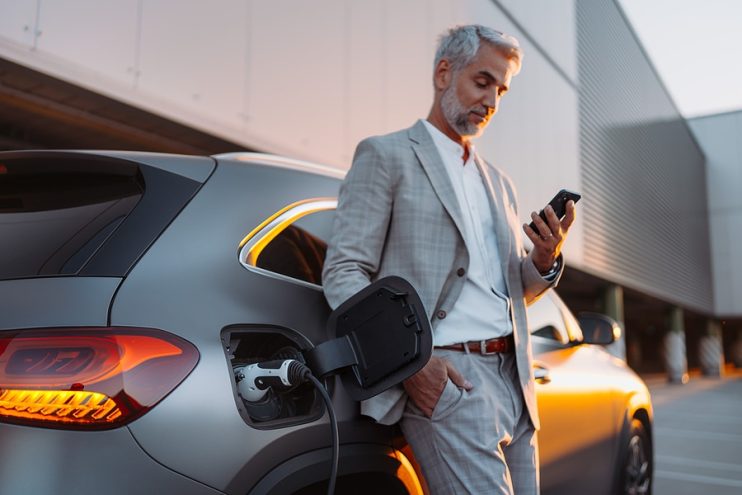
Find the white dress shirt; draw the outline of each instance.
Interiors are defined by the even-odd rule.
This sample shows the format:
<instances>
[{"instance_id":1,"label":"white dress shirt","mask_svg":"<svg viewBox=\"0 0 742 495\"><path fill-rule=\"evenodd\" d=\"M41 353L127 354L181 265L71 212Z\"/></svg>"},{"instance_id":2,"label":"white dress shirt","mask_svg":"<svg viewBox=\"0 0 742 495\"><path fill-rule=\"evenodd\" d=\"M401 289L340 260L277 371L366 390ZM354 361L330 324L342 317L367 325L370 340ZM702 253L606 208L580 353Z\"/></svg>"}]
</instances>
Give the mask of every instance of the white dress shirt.
<instances>
[{"instance_id":1,"label":"white dress shirt","mask_svg":"<svg viewBox=\"0 0 742 495\"><path fill-rule=\"evenodd\" d=\"M494 220L487 193L476 163L476 151L471 143L467 162L463 162L464 149L427 121L422 120L433 140L450 178L463 218L462 233L470 258L463 289L457 301L444 320L439 321L433 333L434 346L440 346L474 340L478 341L504 336L513 332L510 312L510 303L504 278L497 243Z\"/></svg>"}]
</instances>

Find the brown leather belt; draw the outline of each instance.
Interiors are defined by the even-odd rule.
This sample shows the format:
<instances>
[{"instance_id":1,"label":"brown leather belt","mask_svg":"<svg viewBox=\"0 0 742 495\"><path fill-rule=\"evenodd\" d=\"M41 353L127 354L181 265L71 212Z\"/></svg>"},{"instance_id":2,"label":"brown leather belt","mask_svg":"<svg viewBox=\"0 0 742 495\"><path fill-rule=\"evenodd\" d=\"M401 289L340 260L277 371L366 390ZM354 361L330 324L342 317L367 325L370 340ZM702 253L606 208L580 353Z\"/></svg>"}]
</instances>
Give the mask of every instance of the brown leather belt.
<instances>
[{"instance_id":1,"label":"brown leather belt","mask_svg":"<svg viewBox=\"0 0 742 495\"><path fill-rule=\"evenodd\" d=\"M503 337L480 341L471 341L464 343L442 346L438 346L437 348L467 352L467 347L469 352L487 355L498 353L513 353L515 348L513 335L511 334Z\"/></svg>"}]
</instances>

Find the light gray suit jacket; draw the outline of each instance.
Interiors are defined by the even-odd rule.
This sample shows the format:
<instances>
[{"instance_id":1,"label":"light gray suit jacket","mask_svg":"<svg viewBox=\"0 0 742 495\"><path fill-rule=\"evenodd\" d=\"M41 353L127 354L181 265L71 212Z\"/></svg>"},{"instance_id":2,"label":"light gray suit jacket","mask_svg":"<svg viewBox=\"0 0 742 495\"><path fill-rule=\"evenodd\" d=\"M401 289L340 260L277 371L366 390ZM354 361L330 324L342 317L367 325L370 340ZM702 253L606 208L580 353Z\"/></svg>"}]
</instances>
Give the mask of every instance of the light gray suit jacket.
<instances>
[{"instance_id":1,"label":"light gray suit jacket","mask_svg":"<svg viewBox=\"0 0 742 495\"><path fill-rule=\"evenodd\" d=\"M400 276L408 280L419 293L433 328L455 304L466 280L456 272L469 266L469 256L462 233L462 212L443 162L429 133L419 120L412 128L366 139L357 146L352 166L341 186L336 217L323 271L323 286L328 303L334 308L374 280L391 275ZM559 275L550 283L541 276L523 246L514 188L510 180L493 166L477 160L489 197L494 219L499 252L510 298L518 369L524 396L533 424L539 428L532 363L532 353L526 319L526 304L534 301L549 288L556 285ZM361 412L384 424L392 424L401 418L407 398L402 387L397 386L363 403Z\"/></svg>"}]
</instances>

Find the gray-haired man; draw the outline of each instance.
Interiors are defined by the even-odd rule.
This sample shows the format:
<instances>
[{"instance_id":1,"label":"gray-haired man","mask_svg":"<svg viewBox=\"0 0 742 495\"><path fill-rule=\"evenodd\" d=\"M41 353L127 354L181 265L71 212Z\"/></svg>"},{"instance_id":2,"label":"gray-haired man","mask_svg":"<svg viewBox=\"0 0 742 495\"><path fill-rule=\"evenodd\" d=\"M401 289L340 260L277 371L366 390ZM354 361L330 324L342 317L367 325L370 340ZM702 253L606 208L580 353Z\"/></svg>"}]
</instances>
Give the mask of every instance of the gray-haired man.
<instances>
[{"instance_id":1,"label":"gray-haired man","mask_svg":"<svg viewBox=\"0 0 742 495\"><path fill-rule=\"evenodd\" d=\"M505 174L479 158L470 140L482 133L519 70L522 56L517 39L486 27L474 25L454 28L441 38L433 73L435 96L429 116L408 129L367 139L359 143L351 168L341 189L334 231L328 249L323 276L326 297L333 308L370 282L390 274L406 277L419 292L433 325L435 353L424 369L400 386L362 404L362 412L387 425L401 420L401 427L421 466L431 493L538 494L538 459L535 430L538 426L531 353L525 307L557 282L563 267L560 250L575 215L573 202L568 203L566 217L560 222L552 210L547 211L547 223L534 213L530 214L539 232L522 227L535 246L527 255L522 244L514 187Z\"/></svg>"}]
</instances>

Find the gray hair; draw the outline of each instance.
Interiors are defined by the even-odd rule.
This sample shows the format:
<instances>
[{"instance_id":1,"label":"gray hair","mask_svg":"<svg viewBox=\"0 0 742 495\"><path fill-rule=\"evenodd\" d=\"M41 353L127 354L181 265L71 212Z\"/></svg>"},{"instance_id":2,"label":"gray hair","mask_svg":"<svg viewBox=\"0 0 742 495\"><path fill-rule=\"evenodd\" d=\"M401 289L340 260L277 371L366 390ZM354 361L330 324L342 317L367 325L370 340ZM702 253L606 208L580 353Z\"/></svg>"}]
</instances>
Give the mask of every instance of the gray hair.
<instances>
[{"instance_id":1,"label":"gray hair","mask_svg":"<svg viewBox=\"0 0 742 495\"><path fill-rule=\"evenodd\" d=\"M512 36L481 25L465 25L451 28L448 32L440 37L434 63L434 69L442 59L447 59L451 65L454 73L467 66L475 57L482 41L488 43L501 50L507 58L516 62L515 74L519 73L523 55L518 40Z\"/></svg>"}]
</instances>

